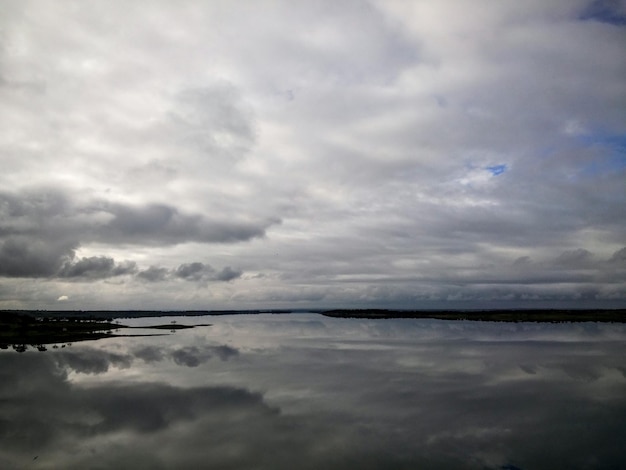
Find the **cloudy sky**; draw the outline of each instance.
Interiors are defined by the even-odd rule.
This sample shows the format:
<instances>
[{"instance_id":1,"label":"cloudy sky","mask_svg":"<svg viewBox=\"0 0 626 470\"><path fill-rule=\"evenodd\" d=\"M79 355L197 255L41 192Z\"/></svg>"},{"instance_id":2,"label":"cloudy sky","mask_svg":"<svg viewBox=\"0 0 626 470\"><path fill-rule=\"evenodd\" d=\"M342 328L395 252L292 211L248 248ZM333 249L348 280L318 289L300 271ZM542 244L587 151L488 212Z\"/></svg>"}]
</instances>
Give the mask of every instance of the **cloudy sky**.
<instances>
[{"instance_id":1,"label":"cloudy sky","mask_svg":"<svg viewBox=\"0 0 626 470\"><path fill-rule=\"evenodd\" d=\"M510 306L625 306L626 298L626 2L617 0L441 1L91 1L2 0L0 20L0 308L140 308L195 309L294 307L480 308Z\"/></svg>"}]
</instances>

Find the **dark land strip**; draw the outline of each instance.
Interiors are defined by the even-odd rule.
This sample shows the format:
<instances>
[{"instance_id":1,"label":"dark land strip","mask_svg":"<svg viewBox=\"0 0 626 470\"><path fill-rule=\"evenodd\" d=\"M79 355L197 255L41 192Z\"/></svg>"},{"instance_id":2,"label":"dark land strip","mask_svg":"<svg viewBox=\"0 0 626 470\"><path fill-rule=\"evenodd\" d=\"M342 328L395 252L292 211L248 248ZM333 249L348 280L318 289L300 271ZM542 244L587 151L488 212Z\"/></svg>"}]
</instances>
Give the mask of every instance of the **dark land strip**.
<instances>
[{"instance_id":1,"label":"dark land strip","mask_svg":"<svg viewBox=\"0 0 626 470\"><path fill-rule=\"evenodd\" d=\"M28 312L0 311L0 349L7 349L11 344L14 349L21 352L26 350L26 344L45 351L45 345L61 343L69 343L121 336L114 333L114 330L135 328L146 329L168 330L170 331L193 328L197 326L212 326L207 324L203 325L186 325L174 323L163 325L154 325L135 327L113 323L113 317L104 319L86 311L87 315L67 315L55 317L50 315L34 315L41 312ZM163 333L132 335L125 334L122 336L149 336L162 335Z\"/></svg>"},{"instance_id":2,"label":"dark land strip","mask_svg":"<svg viewBox=\"0 0 626 470\"><path fill-rule=\"evenodd\" d=\"M337 318L390 319L394 318L423 319L460 320L503 322L544 322L551 323L574 322L601 322L626 323L626 309L604 310L577 310L573 309L567 310L556 309L536 310L510 310L426 311L389 310L383 309L339 309L322 312L325 316Z\"/></svg>"}]
</instances>

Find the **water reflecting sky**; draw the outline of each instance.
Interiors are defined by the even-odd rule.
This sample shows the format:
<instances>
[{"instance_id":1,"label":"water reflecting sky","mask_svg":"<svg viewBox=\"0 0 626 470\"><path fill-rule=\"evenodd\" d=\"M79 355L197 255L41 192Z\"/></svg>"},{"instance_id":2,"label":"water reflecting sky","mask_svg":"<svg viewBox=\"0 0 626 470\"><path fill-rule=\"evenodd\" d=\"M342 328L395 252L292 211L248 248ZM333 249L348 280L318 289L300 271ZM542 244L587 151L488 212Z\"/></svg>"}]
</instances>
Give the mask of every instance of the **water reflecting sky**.
<instances>
[{"instance_id":1,"label":"water reflecting sky","mask_svg":"<svg viewBox=\"0 0 626 470\"><path fill-rule=\"evenodd\" d=\"M311 314L131 319L122 322L136 326L168 323L213 324L165 336L112 338L46 351L0 351L0 468L56 469L61 468L203 468L314 469L376 468L575 469L617 469L626 466L626 326L614 324L516 324L455 321L334 319Z\"/></svg>"}]
</instances>

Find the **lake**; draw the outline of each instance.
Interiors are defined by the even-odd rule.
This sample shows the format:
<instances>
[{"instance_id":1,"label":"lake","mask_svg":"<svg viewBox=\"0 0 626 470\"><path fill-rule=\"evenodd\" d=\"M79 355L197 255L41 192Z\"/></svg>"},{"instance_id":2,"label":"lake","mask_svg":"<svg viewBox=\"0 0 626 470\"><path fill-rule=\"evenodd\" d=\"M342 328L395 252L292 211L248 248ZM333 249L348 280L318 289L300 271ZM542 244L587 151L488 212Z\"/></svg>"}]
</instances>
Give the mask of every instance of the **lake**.
<instances>
[{"instance_id":1,"label":"lake","mask_svg":"<svg viewBox=\"0 0 626 470\"><path fill-rule=\"evenodd\" d=\"M189 325L212 324L158 336L124 336L80 343L40 352L32 348L21 354L11 350L0 350L0 469L177 469L181 468L242 469L626 469L626 325L605 323L508 323L403 319L374 320L330 318L316 314L260 314L120 319L124 325L141 326L172 323ZM120 334L156 333L152 330L119 329Z\"/></svg>"}]
</instances>

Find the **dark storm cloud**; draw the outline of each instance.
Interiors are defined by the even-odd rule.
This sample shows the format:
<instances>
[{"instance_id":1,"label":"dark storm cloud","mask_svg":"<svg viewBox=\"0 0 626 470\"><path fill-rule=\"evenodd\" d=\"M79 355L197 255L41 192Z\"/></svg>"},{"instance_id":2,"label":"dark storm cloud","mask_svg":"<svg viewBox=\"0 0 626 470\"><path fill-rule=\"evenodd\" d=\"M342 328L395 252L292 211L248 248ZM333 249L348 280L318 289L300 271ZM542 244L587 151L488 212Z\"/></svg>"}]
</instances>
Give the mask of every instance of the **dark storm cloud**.
<instances>
[{"instance_id":1,"label":"dark storm cloud","mask_svg":"<svg viewBox=\"0 0 626 470\"><path fill-rule=\"evenodd\" d=\"M39 239L31 236L10 236L0 240L0 276L15 277L45 277L54 275L72 256L79 243L69 240L65 242L54 240Z\"/></svg>"},{"instance_id":2,"label":"dark storm cloud","mask_svg":"<svg viewBox=\"0 0 626 470\"><path fill-rule=\"evenodd\" d=\"M79 245L79 239L75 235L71 225L64 228L60 226L67 223L67 218L71 211L71 204L62 192L54 190L40 190L15 194L4 191L0 191L0 275L15 277L43 277L52 275L58 271L62 265L74 256L74 251Z\"/></svg>"},{"instance_id":3,"label":"dark storm cloud","mask_svg":"<svg viewBox=\"0 0 626 470\"><path fill-rule=\"evenodd\" d=\"M36 229L58 221L51 220L53 216L65 218L71 211L71 204L64 192L56 189L42 189L13 193L5 191L0 191L0 236L37 233Z\"/></svg>"},{"instance_id":4,"label":"dark storm cloud","mask_svg":"<svg viewBox=\"0 0 626 470\"><path fill-rule=\"evenodd\" d=\"M119 263L107 256L84 257L78 260L74 259L75 250L82 244L93 243L167 245L189 242L224 243L240 242L264 236L266 228L278 221L274 220L257 222L213 221L200 214L185 214L172 206L155 204L139 206L130 206L99 201L85 204L70 200L67 194L56 190L26 192L18 194L0 193L0 275L12 277L45 277L56 276L73 279L96 279L135 273L138 269L132 260ZM210 277L213 268L207 265L194 264L180 267L177 276L188 280ZM165 268L150 268L139 273L138 278L152 281L166 278ZM240 272L228 269L213 275L216 280L230 280L240 276Z\"/></svg>"}]
</instances>

